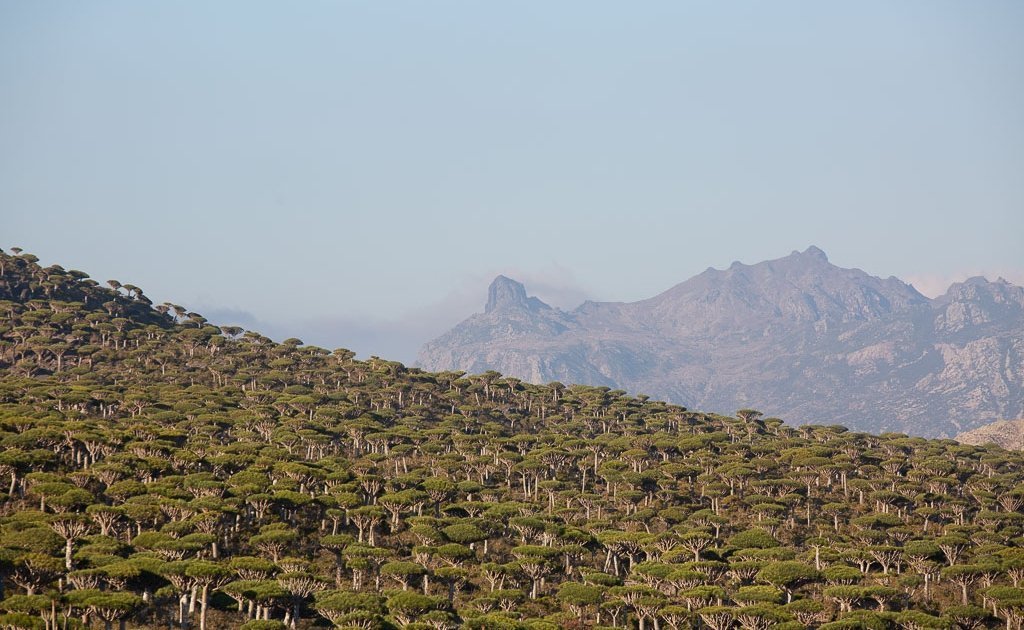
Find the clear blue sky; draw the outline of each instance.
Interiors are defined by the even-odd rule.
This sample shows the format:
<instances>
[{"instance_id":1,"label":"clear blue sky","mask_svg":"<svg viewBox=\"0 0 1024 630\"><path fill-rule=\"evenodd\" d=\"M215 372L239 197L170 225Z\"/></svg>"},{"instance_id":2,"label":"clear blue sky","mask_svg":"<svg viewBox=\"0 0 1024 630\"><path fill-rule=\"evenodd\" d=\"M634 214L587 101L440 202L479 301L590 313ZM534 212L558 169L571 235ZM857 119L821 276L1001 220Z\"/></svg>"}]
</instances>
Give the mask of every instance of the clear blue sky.
<instances>
[{"instance_id":1,"label":"clear blue sky","mask_svg":"<svg viewBox=\"0 0 1024 630\"><path fill-rule=\"evenodd\" d=\"M384 2L22 2L0 1L0 247L22 246L48 262L141 286L157 301L172 300L224 323L234 320L282 337L410 361L419 344L484 305L486 284L499 272L527 281L528 290L566 308L584 299L633 300L653 295L707 268L778 257L815 243L836 263L911 280L931 294L946 281L977 272L1024 280L1024 2L830 2Z\"/></svg>"}]
</instances>

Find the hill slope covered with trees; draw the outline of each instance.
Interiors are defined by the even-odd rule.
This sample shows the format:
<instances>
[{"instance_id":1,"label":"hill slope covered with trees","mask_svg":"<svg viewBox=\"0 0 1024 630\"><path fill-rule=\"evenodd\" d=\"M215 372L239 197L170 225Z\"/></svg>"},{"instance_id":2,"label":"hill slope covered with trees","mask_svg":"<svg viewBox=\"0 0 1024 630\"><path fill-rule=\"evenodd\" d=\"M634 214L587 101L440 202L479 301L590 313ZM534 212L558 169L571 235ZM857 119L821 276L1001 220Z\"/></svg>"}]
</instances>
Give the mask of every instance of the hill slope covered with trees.
<instances>
[{"instance_id":1,"label":"hill slope covered with trees","mask_svg":"<svg viewBox=\"0 0 1024 630\"><path fill-rule=\"evenodd\" d=\"M791 427L748 409L729 417L705 414L602 387L529 384L497 374L429 373L381 359L356 360L351 352L306 346L294 338L277 344L255 332L218 327L174 304L153 305L138 287L111 281L104 287L81 272L40 266L34 256L18 252L0 258L0 628L134 627L263 628L743 628L1019 628L1024 614L1024 492L1021 453L893 434L869 435L834 426Z\"/></svg>"}]
</instances>

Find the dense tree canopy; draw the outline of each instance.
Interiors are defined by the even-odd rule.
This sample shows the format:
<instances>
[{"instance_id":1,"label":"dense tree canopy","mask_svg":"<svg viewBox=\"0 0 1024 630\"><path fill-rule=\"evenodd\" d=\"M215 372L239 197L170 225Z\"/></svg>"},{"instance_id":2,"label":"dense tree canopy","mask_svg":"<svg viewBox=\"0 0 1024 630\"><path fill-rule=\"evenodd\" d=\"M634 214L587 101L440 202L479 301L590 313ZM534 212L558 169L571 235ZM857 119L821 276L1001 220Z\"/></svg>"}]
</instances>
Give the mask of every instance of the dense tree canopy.
<instances>
[{"instance_id":1,"label":"dense tree canopy","mask_svg":"<svg viewBox=\"0 0 1024 630\"><path fill-rule=\"evenodd\" d=\"M130 627L545 628L1019 628L1024 617L1024 459L1019 453L892 434L873 436L834 426L791 427L748 408L731 417L702 413L601 387L529 384L497 374L427 373L375 357L361 362L351 352L306 346L295 338L278 344L255 332L213 325L176 304L153 305L135 285L98 282L21 252L0 259L0 628Z\"/></svg>"}]
</instances>

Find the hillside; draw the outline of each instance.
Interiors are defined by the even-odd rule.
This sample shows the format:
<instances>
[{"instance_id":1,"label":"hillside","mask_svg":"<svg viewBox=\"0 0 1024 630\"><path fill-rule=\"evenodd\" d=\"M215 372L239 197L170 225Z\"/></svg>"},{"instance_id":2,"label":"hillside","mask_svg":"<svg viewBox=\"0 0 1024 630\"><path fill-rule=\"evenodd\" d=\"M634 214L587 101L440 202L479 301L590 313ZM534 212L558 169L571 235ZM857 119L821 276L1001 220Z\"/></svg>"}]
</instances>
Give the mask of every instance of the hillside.
<instances>
[{"instance_id":1,"label":"hillside","mask_svg":"<svg viewBox=\"0 0 1024 630\"><path fill-rule=\"evenodd\" d=\"M783 258L751 265L736 263L726 270L710 269L648 300L631 303L586 303L568 313L527 297L524 286L503 276L493 282L486 309L423 347L418 363L427 369L494 370L535 383L578 382L646 393L679 404L727 413L750 405L794 423L837 422L859 430L947 437L996 419L1024 414L1024 288L977 278L952 285L946 294L932 301L896 278L883 279L832 265L822 251L813 247Z\"/></svg>"},{"instance_id":2,"label":"hillside","mask_svg":"<svg viewBox=\"0 0 1024 630\"><path fill-rule=\"evenodd\" d=\"M111 281L105 289L80 272L40 266L32 255L0 256L0 628L130 627L411 629L704 628L1015 628L1024 615L1024 454L896 434L870 435L835 426L791 427L748 408L731 417L708 414L603 387L534 385L495 373L425 372L381 359L357 361L351 352L305 346L298 338L276 343L256 332L217 327L176 304L151 305L140 288ZM495 305L522 294L497 288Z\"/></svg>"},{"instance_id":3,"label":"hillside","mask_svg":"<svg viewBox=\"0 0 1024 630\"><path fill-rule=\"evenodd\" d=\"M967 444L977 445L994 444L1006 449L1015 450L1024 450L1024 419L1020 420L1003 420L984 425L973 430L957 435L955 439L960 442Z\"/></svg>"}]
</instances>

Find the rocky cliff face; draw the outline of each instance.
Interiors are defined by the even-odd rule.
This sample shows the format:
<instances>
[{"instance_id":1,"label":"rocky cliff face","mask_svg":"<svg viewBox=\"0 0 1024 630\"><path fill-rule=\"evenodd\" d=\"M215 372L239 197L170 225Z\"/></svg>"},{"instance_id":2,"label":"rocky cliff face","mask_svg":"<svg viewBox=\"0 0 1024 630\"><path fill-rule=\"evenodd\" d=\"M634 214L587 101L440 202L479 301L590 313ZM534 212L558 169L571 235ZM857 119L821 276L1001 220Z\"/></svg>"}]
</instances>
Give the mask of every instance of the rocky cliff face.
<instances>
[{"instance_id":1,"label":"rocky cliff face","mask_svg":"<svg viewBox=\"0 0 1024 630\"><path fill-rule=\"evenodd\" d=\"M1006 449L1015 450L1024 450L1024 419L1019 420L1003 420L984 425L968 432L957 435L955 439L961 443L976 445L995 444Z\"/></svg>"},{"instance_id":2,"label":"rocky cliff face","mask_svg":"<svg viewBox=\"0 0 1024 630\"><path fill-rule=\"evenodd\" d=\"M1024 416L1024 288L977 278L953 285L946 294L932 301L896 278L883 279L832 265L822 251L813 247L784 258L751 265L736 263L726 270L710 269L648 300L631 303L586 303L567 313L528 296L523 285L501 276L491 286L485 313L475 315L422 348L419 364L430 370L497 371L529 381L601 384L656 396L696 408L728 413L750 406L793 423L840 423L859 430L898 431L927 436L948 436L998 418Z\"/></svg>"}]
</instances>

